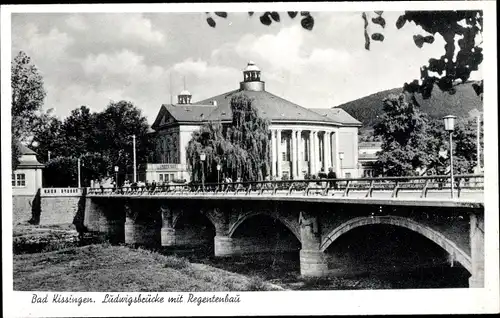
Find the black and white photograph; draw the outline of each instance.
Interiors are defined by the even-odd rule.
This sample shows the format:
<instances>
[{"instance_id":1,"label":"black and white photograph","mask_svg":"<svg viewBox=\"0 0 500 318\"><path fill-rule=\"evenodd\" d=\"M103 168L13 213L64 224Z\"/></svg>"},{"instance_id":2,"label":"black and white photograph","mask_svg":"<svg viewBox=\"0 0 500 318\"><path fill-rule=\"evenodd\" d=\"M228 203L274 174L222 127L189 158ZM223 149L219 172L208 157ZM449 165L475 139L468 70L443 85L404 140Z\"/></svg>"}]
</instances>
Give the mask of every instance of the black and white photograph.
<instances>
[{"instance_id":1,"label":"black and white photograph","mask_svg":"<svg viewBox=\"0 0 500 318\"><path fill-rule=\"evenodd\" d=\"M499 313L497 60L495 1L434 1L426 3L399 2L171 4L2 5L2 238L4 317L266 315L462 313Z\"/></svg>"}]
</instances>

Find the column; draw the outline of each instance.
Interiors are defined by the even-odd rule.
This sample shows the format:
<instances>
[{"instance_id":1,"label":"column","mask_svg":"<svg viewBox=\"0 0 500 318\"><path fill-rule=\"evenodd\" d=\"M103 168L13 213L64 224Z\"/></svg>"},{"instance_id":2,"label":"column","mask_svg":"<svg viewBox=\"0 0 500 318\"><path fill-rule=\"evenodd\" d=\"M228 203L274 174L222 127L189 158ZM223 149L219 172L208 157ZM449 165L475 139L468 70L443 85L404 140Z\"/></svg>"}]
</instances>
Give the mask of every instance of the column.
<instances>
[{"instance_id":1,"label":"column","mask_svg":"<svg viewBox=\"0 0 500 318\"><path fill-rule=\"evenodd\" d=\"M321 252L320 247L321 236L319 230L318 221L316 216L309 212L301 211L299 219L300 231L302 246L300 253L300 271L302 276L315 277L325 276L328 271L328 265L323 252Z\"/></svg>"},{"instance_id":2,"label":"column","mask_svg":"<svg viewBox=\"0 0 500 318\"><path fill-rule=\"evenodd\" d=\"M309 131L309 167L310 171L308 172L312 175L313 174L315 174L314 159L314 131Z\"/></svg>"},{"instance_id":3,"label":"column","mask_svg":"<svg viewBox=\"0 0 500 318\"><path fill-rule=\"evenodd\" d=\"M339 148L339 134L338 129L334 134L334 155L336 171L337 177L341 178L341 171L339 153L340 149Z\"/></svg>"},{"instance_id":4,"label":"column","mask_svg":"<svg viewBox=\"0 0 500 318\"><path fill-rule=\"evenodd\" d=\"M302 130L298 130L297 133L297 178L299 179L303 179L302 170L303 155L302 142Z\"/></svg>"},{"instance_id":5,"label":"column","mask_svg":"<svg viewBox=\"0 0 500 318\"><path fill-rule=\"evenodd\" d=\"M471 255L472 274L469 280L469 288L484 288L484 215L478 214L482 212L477 213L471 213L470 218L470 233Z\"/></svg>"},{"instance_id":6,"label":"column","mask_svg":"<svg viewBox=\"0 0 500 318\"><path fill-rule=\"evenodd\" d=\"M320 171L321 167L320 156L320 144L319 131L316 131L315 134L315 151L314 149L315 155L315 166L316 174Z\"/></svg>"},{"instance_id":7,"label":"column","mask_svg":"<svg viewBox=\"0 0 500 318\"><path fill-rule=\"evenodd\" d=\"M329 151L330 133L329 131L325 131L323 136L324 156L323 164L325 172L326 173L328 173L328 170L331 165L330 162L329 155Z\"/></svg>"},{"instance_id":8,"label":"column","mask_svg":"<svg viewBox=\"0 0 500 318\"><path fill-rule=\"evenodd\" d=\"M298 179L296 174L297 168L297 145L296 134L296 130L292 130L291 133L291 145L290 149L291 153L291 161L290 174L292 179Z\"/></svg>"},{"instance_id":9,"label":"column","mask_svg":"<svg viewBox=\"0 0 500 318\"><path fill-rule=\"evenodd\" d=\"M276 151L277 157L277 179L280 180L282 176L282 150L281 152L282 146L281 135L281 131L279 128L277 131L276 143L277 143Z\"/></svg>"},{"instance_id":10,"label":"column","mask_svg":"<svg viewBox=\"0 0 500 318\"><path fill-rule=\"evenodd\" d=\"M276 175L276 150L277 152L276 145L276 132L275 130L271 130L271 177L275 177Z\"/></svg>"}]
</instances>

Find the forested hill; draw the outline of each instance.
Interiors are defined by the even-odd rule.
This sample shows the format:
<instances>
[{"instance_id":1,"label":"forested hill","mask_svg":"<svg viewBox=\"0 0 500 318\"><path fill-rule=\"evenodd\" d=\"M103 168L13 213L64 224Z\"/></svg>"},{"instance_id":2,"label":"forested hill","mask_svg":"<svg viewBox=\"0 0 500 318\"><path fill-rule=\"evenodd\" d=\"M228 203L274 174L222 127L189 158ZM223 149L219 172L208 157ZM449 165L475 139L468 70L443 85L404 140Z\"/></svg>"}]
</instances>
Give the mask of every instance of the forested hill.
<instances>
[{"instance_id":1,"label":"forested hill","mask_svg":"<svg viewBox=\"0 0 500 318\"><path fill-rule=\"evenodd\" d=\"M468 83L456 86L457 92L453 95L443 92L437 87L434 88L431 98L426 100L422 99L420 95L417 95L417 100L421 107L422 111L426 112L432 118L441 118L446 115L454 115L458 117L469 117L469 112L476 108L482 112L482 102L479 96L475 92L472 86L473 82ZM383 113L383 99L390 94L397 94L402 92L402 88L396 88L376 93L344 104L338 106L363 123L363 128L368 129L378 122L379 118Z\"/></svg>"}]
</instances>

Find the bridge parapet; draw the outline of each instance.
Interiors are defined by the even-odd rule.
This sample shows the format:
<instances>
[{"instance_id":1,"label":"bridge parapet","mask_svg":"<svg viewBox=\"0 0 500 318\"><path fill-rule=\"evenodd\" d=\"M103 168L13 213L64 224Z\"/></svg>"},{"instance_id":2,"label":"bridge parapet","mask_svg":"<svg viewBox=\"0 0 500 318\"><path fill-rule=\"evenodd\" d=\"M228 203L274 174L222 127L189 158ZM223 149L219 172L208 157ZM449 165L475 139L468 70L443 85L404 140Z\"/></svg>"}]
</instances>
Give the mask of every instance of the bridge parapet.
<instances>
[{"instance_id":1,"label":"bridge parapet","mask_svg":"<svg viewBox=\"0 0 500 318\"><path fill-rule=\"evenodd\" d=\"M166 196L193 197L206 196L226 198L244 195L250 197L291 196L335 198L374 199L400 200L413 199L423 199L452 201L457 200L479 202L483 202L484 180L484 175L458 175L454 177L455 183L454 200L451 197L451 176L437 176L369 178L352 178L330 179L299 180L260 181L224 183L190 184L174 184L137 187L97 188L90 188L87 193L92 196Z\"/></svg>"},{"instance_id":2,"label":"bridge parapet","mask_svg":"<svg viewBox=\"0 0 500 318\"><path fill-rule=\"evenodd\" d=\"M41 192L40 193L42 197L52 197L71 196L81 196L82 194L82 188L71 188L67 187L69 188L41 188Z\"/></svg>"}]
</instances>

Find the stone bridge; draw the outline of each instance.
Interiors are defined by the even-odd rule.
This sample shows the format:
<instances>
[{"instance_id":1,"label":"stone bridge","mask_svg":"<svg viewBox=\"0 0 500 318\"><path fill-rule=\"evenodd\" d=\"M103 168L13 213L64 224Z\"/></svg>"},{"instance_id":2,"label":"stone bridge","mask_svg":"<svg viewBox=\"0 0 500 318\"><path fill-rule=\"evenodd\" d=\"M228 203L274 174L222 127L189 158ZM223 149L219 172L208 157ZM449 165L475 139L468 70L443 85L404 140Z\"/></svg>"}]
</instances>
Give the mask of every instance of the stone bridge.
<instances>
[{"instance_id":1,"label":"stone bridge","mask_svg":"<svg viewBox=\"0 0 500 318\"><path fill-rule=\"evenodd\" d=\"M123 189L90 189L85 197L84 225L91 231L99 231L112 241L133 244L154 244L164 246L184 246L204 244L212 246L215 256L222 257L268 251L287 251L300 250L300 271L303 276L326 276L335 258L325 256L328 248L344 234L356 228L371 225L383 224L406 229L419 234L438 245L449 254L450 261L460 263L470 274L469 287L482 287L484 283L484 209L481 189L475 185L464 186L450 199L450 188L439 186L435 190L428 182L421 182L421 190L406 179L406 186L399 182L392 188L378 186L369 180L365 188L353 186L351 195L347 181L330 189L331 183L300 186L296 181L279 188L280 182L270 182L257 186L249 184L242 188L235 185L206 185L183 188L137 190ZM427 195L428 190L442 195ZM262 189L264 185L271 185L267 191Z\"/></svg>"}]
</instances>

